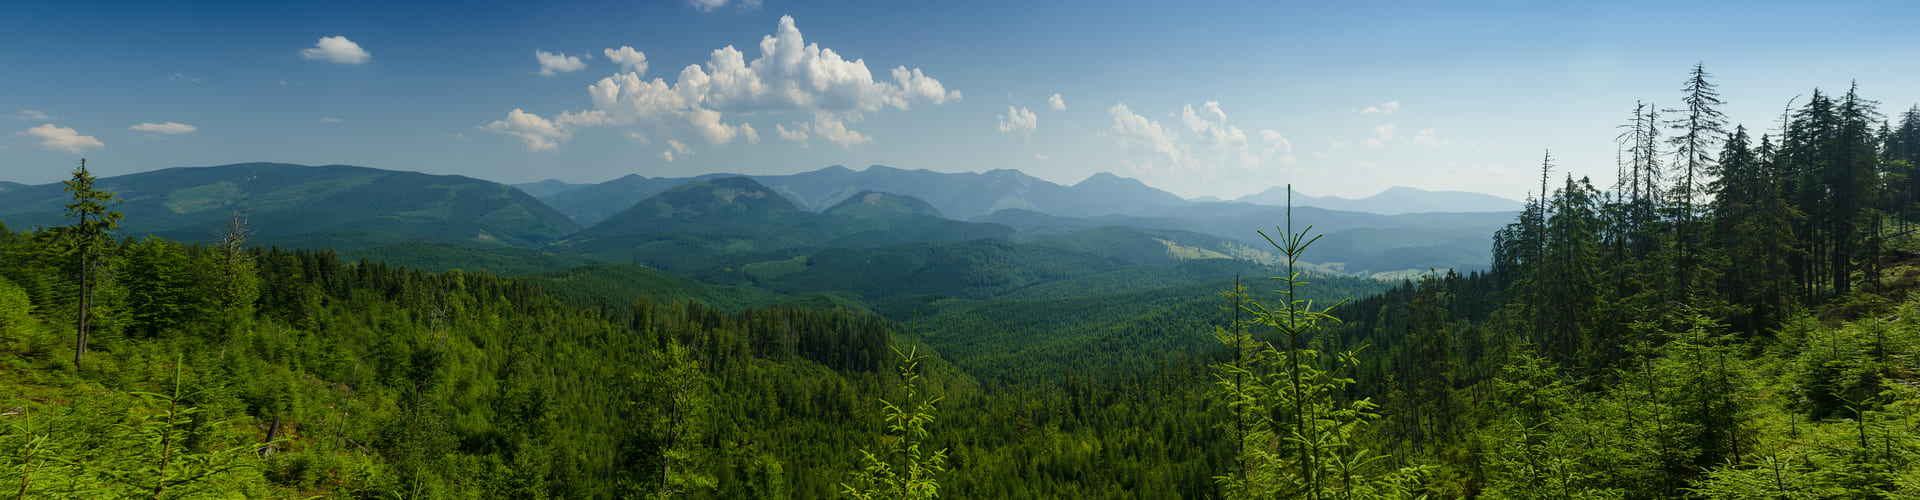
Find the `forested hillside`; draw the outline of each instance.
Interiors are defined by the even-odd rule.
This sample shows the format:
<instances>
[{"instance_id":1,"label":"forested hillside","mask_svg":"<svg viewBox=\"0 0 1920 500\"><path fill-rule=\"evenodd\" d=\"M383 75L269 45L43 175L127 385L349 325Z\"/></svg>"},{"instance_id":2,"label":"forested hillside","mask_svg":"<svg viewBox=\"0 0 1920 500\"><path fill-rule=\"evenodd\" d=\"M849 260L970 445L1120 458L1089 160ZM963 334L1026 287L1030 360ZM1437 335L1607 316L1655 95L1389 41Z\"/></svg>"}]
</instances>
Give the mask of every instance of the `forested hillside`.
<instances>
[{"instance_id":1,"label":"forested hillside","mask_svg":"<svg viewBox=\"0 0 1920 500\"><path fill-rule=\"evenodd\" d=\"M1920 490L1920 239L1920 106L1888 117L1858 92L1812 92L1776 124L1729 124L1709 75L1699 66L1687 78L1679 109L1629 106L1618 179L1555 178L1551 156L1541 163L1541 195L1493 235L1486 272L1441 272L1393 283L1336 275L1305 264L1318 251L1369 246L1377 234L1327 232L1324 210L1263 209L1233 214L1264 247L1167 229L1061 227L1016 237L834 246L807 252L707 248L693 272L591 261L577 255L426 244L341 253L257 245L258 225L230 213L200 242L124 236L144 213L78 168L57 203L67 217L29 231L0 228L0 490L22 497L783 498L1908 498ZM659 240L700 247L727 239L683 236L742 219L781 228L837 216L889 231L932 205L876 193L850 198L827 214L804 211L748 178L689 184L605 223L680 234ZM387 265L384 257L409 258L423 270ZM763 204L716 204L746 195Z\"/></svg>"}]
</instances>

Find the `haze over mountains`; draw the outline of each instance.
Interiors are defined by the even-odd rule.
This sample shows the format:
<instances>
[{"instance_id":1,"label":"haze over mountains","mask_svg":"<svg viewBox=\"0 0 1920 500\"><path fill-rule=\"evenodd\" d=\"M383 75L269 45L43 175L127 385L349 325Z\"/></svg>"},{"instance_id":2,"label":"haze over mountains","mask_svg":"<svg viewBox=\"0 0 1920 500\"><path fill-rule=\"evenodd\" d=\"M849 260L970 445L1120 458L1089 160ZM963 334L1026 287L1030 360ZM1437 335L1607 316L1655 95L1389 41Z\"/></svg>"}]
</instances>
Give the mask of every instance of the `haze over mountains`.
<instances>
[{"instance_id":1,"label":"haze over mountains","mask_svg":"<svg viewBox=\"0 0 1920 500\"><path fill-rule=\"evenodd\" d=\"M1264 262L1272 259L1258 232L1285 221L1285 187L1230 202L1186 200L1133 179L1102 173L1067 187L1011 170L948 173L877 166L858 171L839 166L788 175L739 176L718 173L688 178L650 178L632 175L597 184L570 184L552 180L511 186L479 179L357 167L250 163L212 167L166 169L101 179L99 187L118 193L126 219L121 235L155 235L189 241L208 241L231 213L246 210L259 244L353 250L421 243L536 251L516 258L561 254L578 257L540 257L542 262L574 264L593 261L627 263L709 278L755 263L788 260L829 248L874 249L903 245L993 239L1025 243L1070 241L1076 238L1185 258L1228 257ZM1327 270L1363 275L1440 268L1470 269L1486 265L1492 232L1509 221L1520 203L1480 194L1396 188L1360 200L1295 195L1294 219L1326 235L1314 262ZM0 221L17 228L65 225L62 185L25 185L0 183ZM542 266L501 262L511 269L540 270ZM1110 254L1109 250L1080 245L1076 251ZM1154 260L1134 251L1122 260Z\"/></svg>"},{"instance_id":2,"label":"haze over mountains","mask_svg":"<svg viewBox=\"0 0 1920 500\"><path fill-rule=\"evenodd\" d=\"M1070 217L1154 214L1161 208L1220 202L1199 199L1188 200L1133 179L1102 172L1069 187L1045 181L1016 170L1001 169L984 172L944 173L922 169L906 170L879 165L856 171L837 165L814 171L783 175L747 175L790 199L803 209L819 211L859 191L880 191L916 197L927 201L947 217L968 221L1003 209L1023 209ZM649 178L632 174L598 184L570 184L554 180L513 185L530 193L587 227L645 198L685 183L737 175L713 174L682 178ZM1399 186L1365 198L1314 197L1295 193L1293 205L1388 215L1429 212L1517 212L1523 203L1480 193L1424 190ZM1279 186L1235 200L1244 203L1286 206L1286 187Z\"/></svg>"}]
</instances>

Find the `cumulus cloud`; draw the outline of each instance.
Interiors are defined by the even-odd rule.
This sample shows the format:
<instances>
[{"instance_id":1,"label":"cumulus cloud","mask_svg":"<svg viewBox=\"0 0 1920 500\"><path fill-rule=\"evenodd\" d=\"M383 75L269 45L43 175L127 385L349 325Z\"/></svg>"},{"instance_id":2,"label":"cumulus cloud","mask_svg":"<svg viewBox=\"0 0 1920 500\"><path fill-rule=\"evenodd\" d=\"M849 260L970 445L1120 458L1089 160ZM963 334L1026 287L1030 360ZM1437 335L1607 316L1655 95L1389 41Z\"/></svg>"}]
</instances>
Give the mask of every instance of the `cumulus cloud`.
<instances>
[{"instance_id":1,"label":"cumulus cloud","mask_svg":"<svg viewBox=\"0 0 1920 500\"><path fill-rule=\"evenodd\" d=\"M1037 129L1037 116L1025 107L1015 108L1009 105L1007 114L997 116L999 122L998 130L1003 133L1019 133L1023 138L1030 138L1031 134Z\"/></svg>"},{"instance_id":2,"label":"cumulus cloud","mask_svg":"<svg viewBox=\"0 0 1920 500\"><path fill-rule=\"evenodd\" d=\"M645 53L628 46L623 46L617 49L606 49L602 52L610 61L620 65L622 72L644 75L648 68L648 62Z\"/></svg>"},{"instance_id":3,"label":"cumulus cloud","mask_svg":"<svg viewBox=\"0 0 1920 500\"><path fill-rule=\"evenodd\" d=\"M156 134L178 135L193 132L198 129L193 126L169 121L164 123L141 123L130 127L131 130Z\"/></svg>"},{"instance_id":4,"label":"cumulus cloud","mask_svg":"<svg viewBox=\"0 0 1920 500\"><path fill-rule=\"evenodd\" d=\"M799 143L804 148L811 148L807 145L809 125L802 122L794 122L795 128L789 129L782 125L776 123L776 131L778 135L785 139Z\"/></svg>"},{"instance_id":5,"label":"cumulus cloud","mask_svg":"<svg viewBox=\"0 0 1920 500\"><path fill-rule=\"evenodd\" d=\"M1397 138L1397 128L1396 124L1386 124L1373 129L1374 136L1365 140L1364 144L1370 148L1378 149Z\"/></svg>"},{"instance_id":6,"label":"cumulus cloud","mask_svg":"<svg viewBox=\"0 0 1920 500\"><path fill-rule=\"evenodd\" d=\"M528 113L516 108L508 114L507 119L492 122L483 128L492 132L509 134L522 138L530 151L544 151L557 149L558 143L571 138L571 133L551 121L532 113Z\"/></svg>"},{"instance_id":7,"label":"cumulus cloud","mask_svg":"<svg viewBox=\"0 0 1920 500\"><path fill-rule=\"evenodd\" d=\"M1293 148L1291 141L1287 139L1279 132L1263 128L1259 133L1261 140L1265 142L1266 146L1262 152L1267 155L1278 160L1281 165L1291 167L1297 163L1296 158L1291 155Z\"/></svg>"},{"instance_id":8,"label":"cumulus cloud","mask_svg":"<svg viewBox=\"0 0 1920 500\"><path fill-rule=\"evenodd\" d=\"M872 137L846 128L843 122L832 114L824 113L817 113L811 128L814 134L831 142L838 144L843 148L851 148L851 146L871 141Z\"/></svg>"},{"instance_id":9,"label":"cumulus cloud","mask_svg":"<svg viewBox=\"0 0 1920 500\"><path fill-rule=\"evenodd\" d=\"M907 110L918 105L938 105L961 99L961 94L919 70L900 66L890 70L891 81L876 80L863 59L847 60L834 50L806 42L791 16L782 16L775 33L762 38L759 57L751 61L731 45L712 51L706 64L685 66L671 85L663 77L644 81L638 72L619 73L602 79L588 88L592 109L563 113L551 122L556 128L534 138L514 132L522 129L504 125L502 132L518 135L527 141L529 149L566 140L562 133L578 127L607 126L645 126L667 135L689 132L711 144L725 144L741 133L739 126L725 122L729 116L788 113L813 114L811 134L845 146L868 142L872 137L846 128L847 123L862 120L864 114L888 109Z\"/></svg>"},{"instance_id":10,"label":"cumulus cloud","mask_svg":"<svg viewBox=\"0 0 1920 500\"><path fill-rule=\"evenodd\" d=\"M1060 93L1054 93L1049 97L1048 101L1051 109L1055 111L1061 111L1067 109L1062 96Z\"/></svg>"},{"instance_id":11,"label":"cumulus cloud","mask_svg":"<svg viewBox=\"0 0 1920 500\"><path fill-rule=\"evenodd\" d=\"M24 109L16 113L5 115L6 118L17 120L32 121L54 120L56 117L48 115L40 111L29 109Z\"/></svg>"},{"instance_id":12,"label":"cumulus cloud","mask_svg":"<svg viewBox=\"0 0 1920 500\"><path fill-rule=\"evenodd\" d=\"M1114 118L1114 124L1107 133L1118 139L1123 149L1142 148L1151 152L1151 158L1138 166L1129 160L1130 166L1134 166L1135 170L1165 168L1181 171L1194 170L1198 164L1186 150L1176 143L1176 134L1157 122L1133 112L1123 103L1118 103L1108 110Z\"/></svg>"},{"instance_id":13,"label":"cumulus cloud","mask_svg":"<svg viewBox=\"0 0 1920 500\"><path fill-rule=\"evenodd\" d=\"M740 126L741 134L745 138L749 145L757 145L760 139L759 133L749 124L743 122Z\"/></svg>"},{"instance_id":14,"label":"cumulus cloud","mask_svg":"<svg viewBox=\"0 0 1920 500\"><path fill-rule=\"evenodd\" d=\"M1185 105L1176 115L1180 121L1179 125L1164 125L1132 111L1123 102L1108 109L1114 120L1113 126L1102 134L1118 139L1124 158L1123 162L1138 176L1157 186L1165 186L1177 192L1228 182L1252 184L1266 181L1267 169L1271 165L1293 166L1292 144L1277 131L1263 130L1259 132L1263 154L1257 154L1245 131L1232 123L1219 101L1208 101L1199 106Z\"/></svg>"},{"instance_id":15,"label":"cumulus cloud","mask_svg":"<svg viewBox=\"0 0 1920 500\"><path fill-rule=\"evenodd\" d=\"M1375 136L1383 141L1391 141L1397 138L1397 125L1389 123L1373 129Z\"/></svg>"},{"instance_id":16,"label":"cumulus cloud","mask_svg":"<svg viewBox=\"0 0 1920 500\"><path fill-rule=\"evenodd\" d=\"M1418 131L1412 140L1413 143L1423 146L1431 147L1448 145L1452 143L1451 140L1439 139L1434 128L1428 128Z\"/></svg>"},{"instance_id":17,"label":"cumulus cloud","mask_svg":"<svg viewBox=\"0 0 1920 500\"><path fill-rule=\"evenodd\" d=\"M1356 111L1362 114L1391 114L1399 109L1400 103L1397 101L1390 101L1374 106L1367 106Z\"/></svg>"},{"instance_id":18,"label":"cumulus cloud","mask_svg":"<svg viewBox=\"0 0 1920 500\"><path fill-rule=\"evenodd\" d=\"M323 60L343 64L362 64L371 58L370 53L363 49L359 45L343 36L330 36L320 38L314 47L305 49L300 53L305 59Z\"/></svg>"},{"instance_id":19,"label":"cumulus cloud","mask_svg":"<svg viewBox=\"0 0 1920 500\"><path fill-rule=\"evenodd\" d=\"M51 124L44 124L19 133L23 135L37 138L41 147L48 150L69 152L75 154L83 154L87 149L103 148L105 144L91 136L81 135L73 128L61 127Z\"/></svg>"},{"instance_id":20,"label":"cumulus cloud","mask_svg":"<svg viewBox=\"0 0 1920 500\"><path fill-rule=\"evenodd\" d=\"M688 4L701 12L710 12L727 6L731 4L743 9L751 10L760 8L762 4L761 0L741 0L737 2L729 0L687 0Z\"/></svg>"},{"instance_id":21,"label":"cumulus cloud","mask_svg":"<svg viewBox=\"0 0 1920 500\"><path fill-rule=\"evenodd\" d=\"M1292 143L1280 133L1272 130L1261 130L1260 135L1263 141L1267 142L1269 145L1268 151L1280 153L1284 154L1292 152Z\"/></svg>"},{"instance_id":22,"label":"cumulus cloud","mask_svg":"<svg viewBox=\"0 0 1920 500\"><path fill-rule=\"evenodd\" d=\"M536 50L535 56L542 69L538 73L543 76L553 76L559 73L578 71L586 68L586 64L579 57L547 52L540 50Z\"/></svg>"}]
</instances>

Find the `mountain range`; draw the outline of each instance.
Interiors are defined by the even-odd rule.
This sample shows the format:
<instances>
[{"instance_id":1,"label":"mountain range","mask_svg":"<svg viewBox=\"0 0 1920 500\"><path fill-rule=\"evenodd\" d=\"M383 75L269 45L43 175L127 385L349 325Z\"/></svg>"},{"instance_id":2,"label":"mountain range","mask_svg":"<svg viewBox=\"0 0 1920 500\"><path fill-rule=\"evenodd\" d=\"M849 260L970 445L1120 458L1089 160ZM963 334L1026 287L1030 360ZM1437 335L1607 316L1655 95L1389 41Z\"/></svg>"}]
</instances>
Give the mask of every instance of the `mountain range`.
<instances>
[{"instance_id":1,"label":"mountain range","mask_svg":"<svg viewBox=\"0 0 1920 500\"><path fill-rule=\"evenodd\" d=\"M580 230L578 225L521 190L493 182L465 177L336 165L314 167L271 163L247 163L212 167L174 168L97 179L97 188L113 192L122 203L114 208L126 214L119 233L132 236L149 234L186 241L209 241L234 212L245 212L258 244L306 247L360 248L408 242L448 242L472 245L534 246L549 243ZM13 187L0 192L0 220L17 229L66 225L65 204L70 199L61 183Z\"/></svg>"},{"instance_id":2,"label":"mountain range","mask_svg":"<svg viewBox=\"0 0 1920 500\"><path fill-rule=\"evenodd\" d=\"M709 174L682 178L650 178L634 174L597 184L570 184L555 180L515 185L587 227L646 198L682 184L725 177L750 177L784 196L804 210L820 211L860 191L879 191L921 198L951 219L973 220L1004 209L1022 209L1069 217L1158 214L1164 208L1219 203L1218 198L1206 197L1189 200L1134 180L1102 171L1072 186L1059 185L1009 168L979 172L947 173L873 165L860 172L837 165L814 171L782 175ZM1315 197L1295 193L1293 205L1388 215L1431 212L1507 212L1520 210L1523 203L1480 193L1453 191L1430 191L1398 186L1365 198ZM1234 201L1248 204L1286 206L1286 187L1276 187Z\"/></svg>"},{"instance_id":3,"label":"mountain range","mask_svg":"<svg viewBox=\"0 0 1920 500\"><path fill-rule=\"evenodd\" d=\"M597 184L570 184L554 180L511 186L474 178L336 165L313 167L285 164L253 163L212 167L174 168L99 179L100 188L117 193L126 216L121 235L150 234L190 241L209 241L231 214L244 211L257 231L254 243L294 247L327 247L381 257L413 256L425 267L461 259L529 272L592 261L637 264L717 282L736 282L751 277L747 269L779 269L828 248L863 249L988 239L1068 247L1109 256L1103 245L1129 249L1124 261L1137 262L1227 257L1272 262L1260 229L1270 234L1287 217L1285 208L1247 201L1268 201L1274 190L1237 201L1187 200L1135 180L1103 173L1066 187L1008 169L976 173L944 173L877 166L858 171L839 166L780 176L707 175L687 178L654 178L632 175ZM1325 235L1314 263L1324 270L1366 275L1432 268L1474 268L1486 265L1492 232L1513 219L1511 212L1441 212L1432 207L1501 207L1502 200L1485 195L1397 188L1359 200L1295 196L1294 220ZM0 221L17 228L63 225L66 195L59 183L32 185L0 184ZM523 249L477 260L457 247ZM1306 207L1307 202L1340 203L1374 212ZM396 245L405 250L372 250Z\"/></svg>"},{"instance_id":4,"label":"mountain range","mask_svg":"<svg viewBox=\"0 0 1920 500\"><path fill-rule=\"evenodd\" d=\"M1457 191L1429 191L1407 187L1393 187L1371 196L1355 199L1334 196L1316 197L1293 192L1292 203L1296 206L1308 206L1333 210L1364 212L1388 215L1433 212L1509 212L1522 210L1524 203L1517 201L1481 193ZM1284 207L1288 202L1288 187L1280 186L1238 198L1240 202Z\"/></svg>"}]
</instances>

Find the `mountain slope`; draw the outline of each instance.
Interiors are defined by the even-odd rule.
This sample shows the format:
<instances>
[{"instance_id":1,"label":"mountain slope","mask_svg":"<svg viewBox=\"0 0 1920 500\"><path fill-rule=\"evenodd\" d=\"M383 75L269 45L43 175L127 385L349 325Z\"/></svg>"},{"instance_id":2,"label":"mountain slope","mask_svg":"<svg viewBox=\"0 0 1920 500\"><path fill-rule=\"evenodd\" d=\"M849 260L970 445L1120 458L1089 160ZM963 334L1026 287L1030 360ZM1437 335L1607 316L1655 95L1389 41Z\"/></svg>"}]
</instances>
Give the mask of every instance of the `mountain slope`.
<instances>
[{"instance_id":1,"label":"mountain slope","mask_svg":"<svg viewBox=\"0 0 1920 500\"><path fill-rule=\"evenodd\" d=\"M1070 216L1147 213L1163 207L1187 205L1188 201L1140 182L1106 173L1097 174L1069 188L1013 170L1001 169L984 172L946 173L922 169L908 170L878 165L859 171L836 165L818 170L786 175L757 175L749 177L785 197L803 210L822 211L864 191L884 192L922 199L944 216L964 220L1006 209L1029 209ZM603 183L539 196L544 201L581 224L590 226L644 199L680 185L736 175L712 174L687 178L648 178L633 174Z\"/></svg>"},{"instance_id":2,"label":"mountain slope","mask_svg":"<svg viewBox=\"0 0 1920 500\"><path fill-rule=\"evenodd\" d=\"M98 188L114 192L124 203L115 207L126 215L120 234L131 236L151 234L189 241L208 241L234 211L248 211L257 244L346 249L412 242L444 242L464 244L529 246L552 241L578 230L578 226L530 196L512 187L462 176L447 176L339 165L313 167L287 164L252 163L209 167L173 168L98 179ZM0 219L17 228L65 226L64 204L69 199L59 183L21 187L0 192Z\"/></svg>"},{"instance_id":3,"label":"mountain slope","mask_svg":"<svg viewBox=\"0 0 1920 500\"><path fill-rule=\"evenodd\" d=\"M1308 257L1309 262L1336 271L1368 274L1430 268L1474 269L1485 266L1491 257L1491 234L1515 216L1510 212L1480 213L1422 213L1387 215L1322 209L1311 207L1292 208L1296 231L1312 224L1316 233L1328 235ZM1234 202L1230 203L1203 203L1162 209L1157 216L1062 217L1029 210L1002 210L976 220L1004 224L1030 234L1086 232L1079 238L1107 238L1120 234L1086 230L1106 226L1202 235L1234 241L1240 245L1224 245L1214 242L1194 246L1241 258L1258 260L1271 247L1257 231L1275 234L1275 226L1287 220L1287 208ZM1113 248L1151 248L1136 241L1109 244Z\"/></svg>"},{"instance_id":4,"label":"mountain slope","mask_svg":"<svg viewBox=\"0 0 1920 500\"><path fill-rule=\"evenodd\" d=\"M510 185L536 198L541 198L570 190L595 185L593 184L585 184L569 183L550 178L536 182Z\"/></svg>"},{"instance_id":5,"label":"mountain slope","mask_svg":"<svg viewBox=\"0 0 1920 500\"><path fill-rule=\"evenodd\" d=\"M562 247L569 251L609 261L641 264L685 273L718 267L735 268L742 263L783 259L818 248L867 248L920 242L1004 238L1014 231L1004 225L955 221L942 218L924 200L875 192L851 199L821 214L803 210L784 197L748 177L726 177L686 184L650 197L572 237ZM722 257L736 254L758 255L766 258Z\"/></svg>"}]
</instances>

